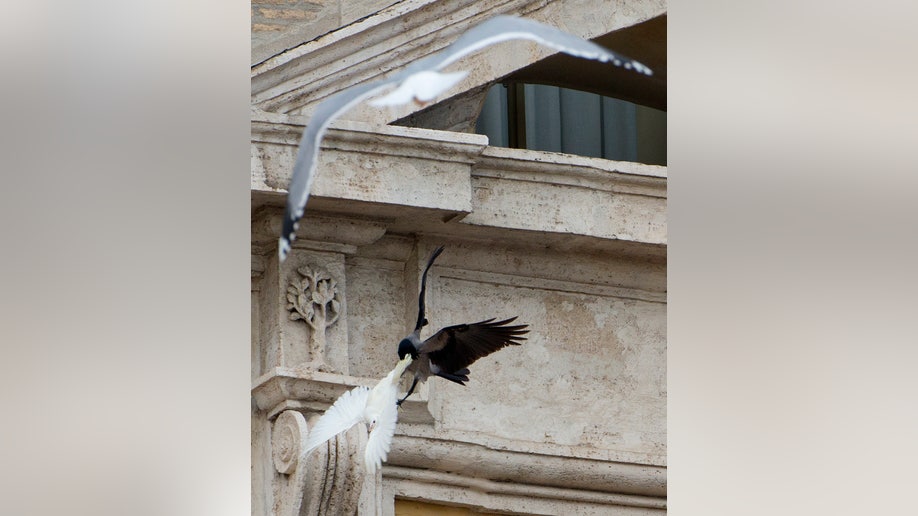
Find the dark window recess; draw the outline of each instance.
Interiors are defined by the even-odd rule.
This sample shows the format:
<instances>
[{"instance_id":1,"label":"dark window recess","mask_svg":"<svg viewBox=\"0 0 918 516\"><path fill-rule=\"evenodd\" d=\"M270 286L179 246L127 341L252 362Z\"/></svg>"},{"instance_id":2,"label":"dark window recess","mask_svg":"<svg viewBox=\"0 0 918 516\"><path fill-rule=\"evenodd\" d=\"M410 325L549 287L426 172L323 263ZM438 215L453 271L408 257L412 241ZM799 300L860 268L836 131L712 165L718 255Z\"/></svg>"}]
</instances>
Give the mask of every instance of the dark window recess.
<instances>
[{"instance_id":1,"label":"dark window recess","mask_svg":"<svg viewBox=\"0 0 918 516\"><path fill-rule=\"evenodd\" d=\"M666 112L626 101L587 92L553 86L534 84L511 83L494 85L489 91L475 128L476 133L488 135L491 145L505 147L558 152L617 160L662 165L666 165Z\"/></svg>"}]
</instances>

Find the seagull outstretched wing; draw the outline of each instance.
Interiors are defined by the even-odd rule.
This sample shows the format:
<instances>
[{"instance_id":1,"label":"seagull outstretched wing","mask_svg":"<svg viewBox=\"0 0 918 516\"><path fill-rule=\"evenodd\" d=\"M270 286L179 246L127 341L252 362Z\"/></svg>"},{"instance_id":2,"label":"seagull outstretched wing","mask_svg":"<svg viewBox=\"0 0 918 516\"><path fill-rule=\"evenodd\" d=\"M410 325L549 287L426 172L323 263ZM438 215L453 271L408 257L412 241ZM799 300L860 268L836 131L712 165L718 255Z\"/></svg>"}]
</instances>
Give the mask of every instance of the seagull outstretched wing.
<instances>
[{"instance_id":1,"label":"seagull outstretched wing","mask_svg":"<svg viewBox=\"0 0 918 516\"><path fill-rule=\"evenodd\" d=\"M498 15L470 29L439 53L416 62L405 69L405 73L411 74L423 70L440 70L466 56L490 45L516 39L526 39L577 57L607 62L648 75L653 74L649 68L638 62L584 39L556 28L533 20L507 15Z\"/></svg>"},{"instance_id":2,"label":"seagull outstretched wing","mask_svg":"<svg viewBox=\"0 0 918 516\"><path fill-rule=\"evenodd\" d=\"M371 83L356 85L329 97L318 105L307 125L300 142L289 185L281 236L279 242L279 254L281 261L285 259L298 226L298 222L303 215L310 191L315 178L320 142L330 123L341 114L361 101L383 90L392 80L385 80Z\"/></svg>"},{"instance_id":3,"label":"seagull outstretched wing","mask_svg":"<svg viewBox=\"0 0 918 516\"><path fill-rule=\"evenodd\" d=\"M443 74L435 73L465 56L493 44L516 39L530 40L573 56L606 62L648 75L653 74L648 67L596 44L550 26L531 20L501 14L472 28L440 52L417 61L389 77L373 82L353 86L327 98L319 104L309 121L301 140L289 188L281 237L279 241L279 254L281 261L285 259L295 235L298 222L303 215L315 174L321 139L331 121L362 100L382 92L393 84L401 84L394 91L371 102L376 105L394 105L407 103L417 98L423 101L432 100L464 77L464 73Z\"/></svg>"},{"instance_id":4,"label":"seagull outstretched wing","mask_svg":"<svg viewBox=\"0 0 918 516\"><path fill-rule=\"evenodd\" d=\"M424 101L430 101L464 77L464 72L459 76L452 74L436 74L431 72L438 71L466 56L493 44L520 39L532 41L576 57L607 62L647 75L652 75L651 69L639 62L621 55L589 41L553 27L528 19L505 15L498 15L470 29L440 52L411 64L390 79L405 80L395 91L370 102L373 106L387 106L407 103L414 98Z\"/></svg>"}]
</instances>

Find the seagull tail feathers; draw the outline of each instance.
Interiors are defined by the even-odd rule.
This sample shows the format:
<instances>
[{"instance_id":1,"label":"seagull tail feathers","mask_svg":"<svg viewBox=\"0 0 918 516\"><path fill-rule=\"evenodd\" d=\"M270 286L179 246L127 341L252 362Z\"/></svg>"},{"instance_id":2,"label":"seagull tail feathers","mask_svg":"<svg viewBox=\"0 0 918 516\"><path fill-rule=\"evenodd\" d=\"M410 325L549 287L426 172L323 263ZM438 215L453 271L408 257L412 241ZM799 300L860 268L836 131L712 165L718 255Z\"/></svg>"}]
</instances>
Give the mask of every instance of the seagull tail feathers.
<instances>
[{"instance_id":1,"label":"seagull tail feathers","mask_svg":"<svg viewBox=\"0 0 918 516\"><path fill-rule=\"evenodd\" d=\"M299 226L298 219L288 208L284 216L282 224L281 235L278 242L278 251L280 262L283 263L291 249L291 245L296 236L296 232Z\"/></svg>"}]
</instances>

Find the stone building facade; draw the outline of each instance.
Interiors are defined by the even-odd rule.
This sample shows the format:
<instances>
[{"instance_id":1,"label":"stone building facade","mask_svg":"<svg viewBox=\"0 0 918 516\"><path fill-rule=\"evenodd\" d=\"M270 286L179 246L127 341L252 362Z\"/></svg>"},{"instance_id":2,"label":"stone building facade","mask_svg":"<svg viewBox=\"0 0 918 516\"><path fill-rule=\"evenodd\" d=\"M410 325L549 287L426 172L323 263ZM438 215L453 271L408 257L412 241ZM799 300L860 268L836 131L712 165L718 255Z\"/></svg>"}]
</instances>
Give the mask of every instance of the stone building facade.
<instances>
[{"instance_id":1,"label":"stone building facade","mask_svg":"<svg viewBox=\"0 0 918 516\"><path fill-rule=\"evenodd\" d=\"M665 109L665 2L580 0L498 1L328 1L266 0L252 3L252 512L258 516L306 514L538 514L579 515L663 513L666 502L666 167L490 145L487 137L472 132L488 87L509 77L571 83ZM386 74L447 45L466 29L496 14L514 14L541 21L618 50L651 66L657 74L646 81L614 73L611 87L608 68L559 61L550 49L522 41L492 46L449 67L471 73L432 107L377 108L358 106L333 123L325 138L310 202L288 260L278 263L277 244L285 195L299 139L312 108L329 94ZM428 276L426 336L446 325L515 316L531 327L527 341L475 362L466 387L432 377L402 407L389 459L373 478L364 473L360 449L367 433L361 424L305 458L301 450L312 419L345 391L357 385L372 386L395 365L397 343L414 325L420 276L427 257L438 244L447 246ZM291 295L291 288L312 293L312 297Z\"/></svg>"}]
</instances>

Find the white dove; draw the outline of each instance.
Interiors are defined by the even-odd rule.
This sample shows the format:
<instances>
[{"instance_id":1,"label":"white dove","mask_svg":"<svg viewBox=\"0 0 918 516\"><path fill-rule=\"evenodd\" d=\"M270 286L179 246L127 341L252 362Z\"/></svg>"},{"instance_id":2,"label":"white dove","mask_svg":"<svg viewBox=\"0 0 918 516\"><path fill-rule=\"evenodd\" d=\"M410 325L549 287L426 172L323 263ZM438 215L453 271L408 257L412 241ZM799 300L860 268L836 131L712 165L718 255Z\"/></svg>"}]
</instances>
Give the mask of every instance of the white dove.
<instances>
[{"instance_id":1,"label":"white dove","mask_svg":"<svg viewBox=\"0 0 918 516\"><path fill-rule=\"evenodd\" d=\"M400 377L413 359L409 355L398 362L394 369L372 389L364 386L359 386L343 394L335 402L320 418L308 434L306 449L307 454L338 434L363 421L368 425L369 436L364 454L367 472L372 475L387 458L397 421L397 390Z\"/></svg>"}]
</instances>

